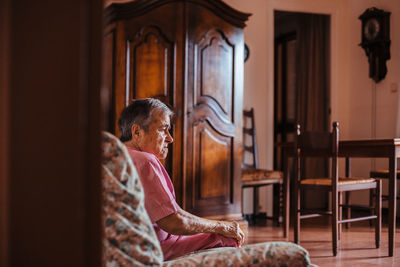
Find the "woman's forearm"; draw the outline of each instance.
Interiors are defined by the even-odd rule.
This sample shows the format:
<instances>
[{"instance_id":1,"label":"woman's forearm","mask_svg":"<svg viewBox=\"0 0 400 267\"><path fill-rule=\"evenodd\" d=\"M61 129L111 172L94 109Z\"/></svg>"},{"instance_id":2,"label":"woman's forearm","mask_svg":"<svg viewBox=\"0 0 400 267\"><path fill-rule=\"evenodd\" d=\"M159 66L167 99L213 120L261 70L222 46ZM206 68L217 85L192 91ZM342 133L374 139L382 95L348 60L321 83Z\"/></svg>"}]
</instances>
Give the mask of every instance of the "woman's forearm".
<instances>
[{"instance_id":1,"label":"woman's forearm","mask_svg":"<svg viewBox=\"0 0 400 267\"><path fill-rule=\"evenodd\" d=\"M178 235L190 235L200 233L213 233L220 234L224 236L233 238L239 241L240 245L244 240L244 235L239 226L237 222L211 220L199 217L189 213L181 209L180 209L175 213L170 215L157 221L158 226L165 231L171 234Z\"/></svg>"},{"instance_id":2,"label":"woman's forearm","mask_svg":"<svg viewBox=\"0 0 400 267\"><path fill-rule=\"evenodd\" d=\"M189 213L181 209L175 213L163 218L157 222L160 228L167 232L171 234L180 235L190 235L200 233L219 233L222 226L221 222L213 220L204 219Z\"/></svg>"}]
</instances>

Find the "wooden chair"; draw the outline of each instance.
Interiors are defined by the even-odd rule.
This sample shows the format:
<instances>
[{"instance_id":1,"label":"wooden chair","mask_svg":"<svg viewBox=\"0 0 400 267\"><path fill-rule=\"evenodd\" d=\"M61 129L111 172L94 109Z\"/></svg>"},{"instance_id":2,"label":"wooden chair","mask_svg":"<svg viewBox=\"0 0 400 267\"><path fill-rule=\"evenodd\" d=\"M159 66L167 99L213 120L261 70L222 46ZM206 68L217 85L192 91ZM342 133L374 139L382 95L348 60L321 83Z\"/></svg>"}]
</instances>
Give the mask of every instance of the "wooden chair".
<instances>
[{"instance_id":1,"label":"wooden chair","mask_svg":"<svg viewBox=\"0 0 400 267\"><path fill-rule=\"evenodd\" d=\"M370 172L370 177L373 178L382 180L383 179L389 179L389 170L387 169L381 169L377 170L374 170ZM370 194L370 198L369 202L371 206L374 200L373 198L374 194L372 191ZM382 201L388 201L388 195L383 195L382 193ZM400 170L397 170L396 176L398 180L399 178L400 180ZM396 199L399 200L400 198L400 196L397 196Z\"/></svg>"},{"instance_id":2,"label":"wooden chair","mask_svg":"<svg viewBox=\"0 0 400 267\"><path fill-rule=\"evenodd\" d=\"M372 170L370 173L370 177L373 178L382 180L385 179L389 179L389 170L387 169L380 169L376 170ZM351 208L355 206L350 204L350 195L348 192L346 195L347 216L348 217L352 216L351 215ZM373 206L375 195L374 190L371 189L369 200L369 207ZM388 195L384 195L382 189L382 201L388 201ZM398 180L399 178L400 180L400 170L397 170L396 176ZM371 213L371 214L375 214L374 209L370 209ZM346 224L346 228L350 227L350 223ZM397 196L396 199L400 201L400 196ZM370 226L372 226L372 221L370 221ZM357 207L362 209L366 207L364 207Z\"/></svg>"},{"instance_id":3,"label":"wooden chair","mask_svg":"<svg viewBox=\"0 0 400 267\"><path fill-rule=\"evenodd\" d=\"M242 180L242 197L244 188L253 188L253 224L258 215L259 197L259 187L273 185L274 187L274 216L266 218L272 218L279 225L279 219L281 198L284 199L285 197L282 192L283 177L283 173L279 171L260 169L258 167L257 148L254 118L254 109L252 108L248 111L244 110L243 113L244 117L243 122L243 148L244 152L243 156L242 173L241 182ZM246 153L251 153L251 163L246 162ZM286 222L285 213L283 213L284 226ZM286 228L284 230L284 236L287 237ZM249 139L249 145L246 145L246 140ZM251 126L245 126L247 122ZM242 202L242 213L243 211L243 200Z\"/></svg>"},{"instance_id":4,"label":"wooden chair","mask_svg":"<svg viewBox=\"0 0 400 267\"><path fill-rule=\"evenodd\" d=\"M295 170L296 176L294 197L296 209L294 235L295 243L299 244L300 238L300 220L319 216L328 215L332 216L332 247L334 256L337 256L338 245L341 229L340 224L364 220L375 220L375 242L376 248L379 248L381 231L381 181L371 178L359 178L339 177L338 172L338 160L339 136L338 123L334 121L332 133L318 132L300 132L300 125L297 126L297 130L295 164ZM369 189L375 189L376 195L375 209L376 215L353 218L342 219L342 214L340 206L342 199L342 193L345 192L359 190L367 190ZM317 190L323 190L327 192L332 192L332 206L331 211L311 211L301 209L300 197L301 191L306 189ZM313 178L301 179L301 167L306 157L318 157L329 158L331 162L331 174L329 178Z\"/></svg>"},{"instance_id":5,"label":"wooden chair","mask_svg":"<svg viewBox=\"0 0 400 267\"><path fill-rule=\"evenodd\" d=\"M370 172L370 176L371 178L380 179L389 179L389 170L387 169L381 169L379 170L374 170ZM382 193L382 201L387 201L388 199L388 195L383 195ZM396 176L398 180L399 178L400 180L400 170L397 170ZM373 198L370 198L370 203L374 202L373 201ZM397 196L397 200L399 200L400 198L400 196ZM372 194L371 195L372 197Z\"/></svg>"}]
</instances>

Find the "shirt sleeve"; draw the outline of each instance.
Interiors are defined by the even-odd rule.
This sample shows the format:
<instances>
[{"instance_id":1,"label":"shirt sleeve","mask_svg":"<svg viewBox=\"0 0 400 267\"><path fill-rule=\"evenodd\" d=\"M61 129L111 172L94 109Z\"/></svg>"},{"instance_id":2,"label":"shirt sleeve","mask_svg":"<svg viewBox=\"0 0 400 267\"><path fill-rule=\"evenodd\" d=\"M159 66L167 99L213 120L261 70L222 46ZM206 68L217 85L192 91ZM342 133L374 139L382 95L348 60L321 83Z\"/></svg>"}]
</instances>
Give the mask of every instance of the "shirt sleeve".
<instances>
[{"instance_id":1,"label":"shirt sleeve","mask_svg":"<svg viewBox=\"0 0 400 267\"><path fill-rule=\"evenodd\" d=\"M138 169L139 175L144 189L145 201L145 207L148 214L150 218L152 223L154 223L163 218L178 211L180 208L176 201L172 190L173 190L172 184L168 175L161 163L154 159L148 158L146 161L141 163Z\"/></svg>"}]
</instances>

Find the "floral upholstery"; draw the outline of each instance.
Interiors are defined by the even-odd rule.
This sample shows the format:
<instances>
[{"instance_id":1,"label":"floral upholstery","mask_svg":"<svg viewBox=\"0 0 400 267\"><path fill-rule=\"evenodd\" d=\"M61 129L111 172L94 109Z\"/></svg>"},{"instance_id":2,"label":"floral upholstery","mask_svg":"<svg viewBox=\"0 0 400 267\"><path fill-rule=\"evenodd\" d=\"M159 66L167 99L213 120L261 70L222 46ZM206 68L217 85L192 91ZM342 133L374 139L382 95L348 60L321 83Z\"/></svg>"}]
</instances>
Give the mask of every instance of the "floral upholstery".
<instances>
[{"instance_id":1,"label":"floral upholstery","mask_svg":"<svg viewBox=\"0 0 400 267\"><path fill-rule=\"evenodd\" d=\"M295 244L287 242L264 242L266 243L261 243L249 245L239 248L217 248L206 251L194 253L164 263L164 267L189 266L311 266L307 250Z\"/></svg>"},{"instance_id":2,"label":"floral upholstery","mask_svg":"<svg viewBox=\"0 0 400 267\"><path fill-rule=\"evenodd\" d=\"M103 133L103 144L102 148L103 156L102 162L103 188L103 200L104 256L104 266L110 267L127 266L163 266L167 267L184 266L311 266L308 252L300 246L287 242L271 242L248 245L240 248L218 248L192 253L170 261L163 262L163 255L152 225L144 207L144 196L140 181L135 168L124 145L115 137L107 133Z\"/></svg>"},{"instance_id":3,"label":"floral upholstery","mask_svg":"<svg viewBox=\"0 0 400 267\"><path fill-rule=\"evenodd\" d=\"M144 206L144 194L142 188L141 183L135 168L125 147L117 138L107 133L103 133L102 160L103 192L103 225L105 233L104 240L104 259L107 266L123 266L152 265L160 266L163 261L163 255L158 240Z\"/></svg>"}]
</instances>

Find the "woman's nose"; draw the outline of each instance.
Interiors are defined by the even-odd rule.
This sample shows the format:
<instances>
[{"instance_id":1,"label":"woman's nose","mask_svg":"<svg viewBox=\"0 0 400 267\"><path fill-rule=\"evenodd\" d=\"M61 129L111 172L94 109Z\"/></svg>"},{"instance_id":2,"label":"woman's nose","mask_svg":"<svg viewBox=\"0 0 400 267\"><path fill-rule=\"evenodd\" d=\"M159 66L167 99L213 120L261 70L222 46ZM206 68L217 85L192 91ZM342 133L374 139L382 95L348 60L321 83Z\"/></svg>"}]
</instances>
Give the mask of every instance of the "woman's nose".
<instances>
[{"instance_id":1,"label":"woman's nose","mask_svg":"<svg viewBox=\"0 0 400 267\"><path fill-rule=\"evenodd\" d=\"M173 139L169 131L167 131L166 141L169 143L172 143L173 141Z\"/></svg>"}]
</instances>

